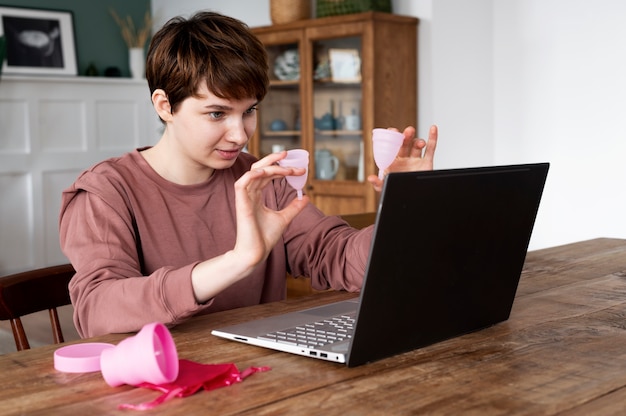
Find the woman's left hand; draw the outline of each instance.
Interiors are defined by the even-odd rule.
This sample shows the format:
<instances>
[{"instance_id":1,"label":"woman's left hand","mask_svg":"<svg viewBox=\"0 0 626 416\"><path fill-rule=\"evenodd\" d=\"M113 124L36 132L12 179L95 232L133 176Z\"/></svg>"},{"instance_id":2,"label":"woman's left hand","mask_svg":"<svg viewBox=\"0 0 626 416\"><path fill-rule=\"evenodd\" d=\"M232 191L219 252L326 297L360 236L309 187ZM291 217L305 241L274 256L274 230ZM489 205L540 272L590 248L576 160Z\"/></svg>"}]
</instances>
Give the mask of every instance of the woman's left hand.
<instances>
[{"instance_id":1,"label":"woman's left hand","mask_svg":"<svg viewBox=\"0 0 626 416\"><path fill-rule=\"evenodd\" d=\"M419 138L415 138L415 128L410 126L404 129L403 133L404 137L403 143L396 157L385 173L432 170L434 165L434 157L438 136L438 127L434 124L429 131L428 141ZM377 192L382 191L383 181L376 175L369 175L367 179L374 187Z\"/></svg>"}]
</instances>

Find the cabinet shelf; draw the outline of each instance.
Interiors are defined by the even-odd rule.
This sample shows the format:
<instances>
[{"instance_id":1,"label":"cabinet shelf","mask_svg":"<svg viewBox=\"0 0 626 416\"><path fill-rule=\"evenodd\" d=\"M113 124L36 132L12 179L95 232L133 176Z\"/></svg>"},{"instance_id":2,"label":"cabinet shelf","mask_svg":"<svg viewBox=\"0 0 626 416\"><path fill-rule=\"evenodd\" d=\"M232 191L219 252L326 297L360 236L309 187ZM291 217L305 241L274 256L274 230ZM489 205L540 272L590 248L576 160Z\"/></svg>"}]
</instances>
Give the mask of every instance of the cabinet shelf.
<instances>
[{"instance_id":1,"label":"cabinet shelf","mask_svg":"<svg viewBox=\"0 0 626 416\"><path fill-rule=\"evenodd\" d=\"M360 138L363 134L362 130L322 130L316 129L315 132L316 135L332 137L338 136L349 137L356 137Z\"/></svg>"},{"instance_id":2,"label":"cabinet shelf","mask_svg":"<svg viewBox=\"0 0 626 416\"><path fill-rule=\"evenodd\" d=\"M362 85L360 82L354 81L336 81L330 78L326 78L322 79L315 79L314 82L317 87L321 86L331 88L344 88L351 87L360 89Z\"/></svg>"},{"instance_id":3,"label":"cabinet shelf","mask_svg":"<svg viewBox=\"0 0 626 416\"><path fill-rule=\"evenodd\" d=\"M300 84L300 80L270 80L270 87L273 88L298 88Z\"/></svg>"},{"instance_id":4,"label":"cabinet shelf","mask_svg":"<svg viewBox=\"0 0 626 416\"><path fill-rule=\"evenodd\" d=\"M271 131L264 131L263 134L264 137L284 137L299 136L301 135L301 131L297 130L289 130L277 131L273 131L269 130Z\"/></svg>"},{"instance_id":5,"label":"cabinet shelf","mask_svg":"<svg viewBox=\"0 0 626 416\"><path fill-rule=\"evenodd\" d=\"M410 126L417 127L417 18L387 13L368 12L363 13L306 20L251 29L264 44L272 68L286 51L298 50L299 78L295 80L271 79L268 94L259 106L257 131L249 143L250 152L259 157L270 153L275 148L303 148L310 152L309 178L307 193L312 203L328 215L373 212L378 208L378 193L363 179L378 172L373 157L370 133L373 128L381 126L403 128ZM352 51L359 60L344 62L341 54L331 54L331 50ZM275 131L270 128L274 122L284 122L285 130ZM347 72L349 62L352 66L354 77ZM331 72L319 72L327 65ZM318 129L325 126L341 128L337 129ZM359 130L349 130L345 127L355 127Z\"/></svg>"}]
</instances>

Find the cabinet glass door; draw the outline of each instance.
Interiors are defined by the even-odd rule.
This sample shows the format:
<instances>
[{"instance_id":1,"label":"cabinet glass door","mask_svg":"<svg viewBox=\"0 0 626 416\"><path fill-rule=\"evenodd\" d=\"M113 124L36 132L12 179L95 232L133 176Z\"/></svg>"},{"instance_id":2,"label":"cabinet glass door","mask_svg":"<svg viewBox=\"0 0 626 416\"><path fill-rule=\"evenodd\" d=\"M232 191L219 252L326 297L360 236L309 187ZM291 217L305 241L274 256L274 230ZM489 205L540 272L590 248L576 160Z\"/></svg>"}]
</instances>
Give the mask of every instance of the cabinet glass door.
<instances>
[{"instance_id":1,"label":"cabinet glass door","mask_svg":"<svg viewBox=\"0 0 626 416\"><path fill-rule=\"evenodd\" d=\"M314 179L319 180L352 181L364 181L363 158L363 149L362 145L363 135L361 120L362 114L361 52L362 48L361 36L354 36L313 41L313 86L314 162L315 168Z\"/></svg>"},{"instance_id":2,"label":"cabinet glass door","mask_svg":"<svg viewBox=\"0 0 626 416\"><path fill-rule=\"evenodd\" d=\"M257 127L258 131L257 135L258 139L255 144L259 148L251 149L257 156L262 157L270 153L282 150L302 147L301 132L301 73L300 50L298 42L272 45L266 45L269 61L270 71L270 88L260 107L259 116Z\"/></svg>"}]
</instances>

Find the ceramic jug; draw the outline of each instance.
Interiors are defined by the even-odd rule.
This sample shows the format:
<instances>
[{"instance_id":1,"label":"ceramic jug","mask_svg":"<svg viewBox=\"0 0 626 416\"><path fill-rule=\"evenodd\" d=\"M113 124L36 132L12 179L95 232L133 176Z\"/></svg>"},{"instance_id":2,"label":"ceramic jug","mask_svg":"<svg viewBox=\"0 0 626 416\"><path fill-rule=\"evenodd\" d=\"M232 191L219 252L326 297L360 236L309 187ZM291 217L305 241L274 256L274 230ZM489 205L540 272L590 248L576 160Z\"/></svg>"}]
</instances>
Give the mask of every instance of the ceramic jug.
<instances>
[{"instance_id":1,"label":"ceramic jug","mask_svg":"<svg viewBox=\"0 0 626 416\"><path fill-rule=\"evenodd\" d=\"M337 173L339 166L339 161L337 157L333 155L331 151L327 149L320 149L315 151L315 170L317 179L326 180L330 180L334 179Z\"/></svg>"}]
</instances>

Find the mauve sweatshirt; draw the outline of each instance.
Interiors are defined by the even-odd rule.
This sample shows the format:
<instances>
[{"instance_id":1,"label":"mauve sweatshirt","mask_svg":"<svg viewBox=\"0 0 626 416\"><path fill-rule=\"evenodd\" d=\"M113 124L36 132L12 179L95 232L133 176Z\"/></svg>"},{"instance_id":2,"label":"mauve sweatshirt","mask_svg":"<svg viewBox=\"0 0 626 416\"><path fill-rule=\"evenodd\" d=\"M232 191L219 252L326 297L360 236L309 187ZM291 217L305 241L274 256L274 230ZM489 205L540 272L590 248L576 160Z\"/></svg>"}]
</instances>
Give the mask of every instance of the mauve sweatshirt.
<instances>
[{"instance_id":1,"label":"mauve sweatshirt","mask_svg":"<svg viewBox=\"0 0 626 416\"><path fill-rule=\"evenodd\" d=\"M60 216L60 246L76 270L69 287L74 310L74 323L81 337L138 331L145 324L156 321L172 326L192 316L284 299L286 290L286 274L310 277L314 288L358 291L361 287L372 235L372 227L356 231L338 217L326 216L310 204L294 219L268 257L251 274L204 304L196 303L191 284L191 271L196 264L222 254L234 247L236 231L234 182L257 160L248 154L242 153L231 168L216 171L206 183L186 186L178 185L165 180L150 167L138 150L104 161L83 172L71 186L63 192ZM282 179L273 181L263 192L264 202L269 208L279 210L296 197L295 191Z\"/></svg>"}]
</instances>

